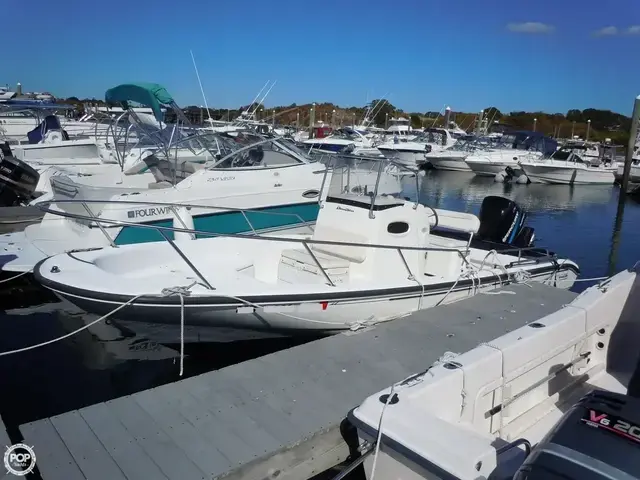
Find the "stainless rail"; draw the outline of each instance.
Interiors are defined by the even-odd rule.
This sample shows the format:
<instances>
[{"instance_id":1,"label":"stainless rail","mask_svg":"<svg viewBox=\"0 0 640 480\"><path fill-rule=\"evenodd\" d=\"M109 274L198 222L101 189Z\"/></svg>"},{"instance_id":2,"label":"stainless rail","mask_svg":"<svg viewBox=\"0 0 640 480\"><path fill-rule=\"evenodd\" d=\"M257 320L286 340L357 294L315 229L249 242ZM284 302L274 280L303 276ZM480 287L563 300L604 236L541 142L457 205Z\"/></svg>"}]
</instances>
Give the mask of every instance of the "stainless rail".
<instances>
[{"instance_id":1,"label":"stainless rail","mask_svg":"<svg viewBox=\"0 0 640 480\"><path fill-rule=\"evenodd\" d=\"M410 276L414 276L401 250L427 252L431 251L454 252L461 257L462 261L469 266L470 264L467 258L469 247L463 250L456 248L408 246L381 244L372 244L353 242L342 242L323 240L315 240L311 238L298 238L279 236L248 235L244 233L237 234L208 232L194 229L173 227L168 227L131 222L123 220L115 220L104 218L97 219L85 203L120 203L141 205L146 203L141 202L114 200L107 201L97 200L65 200L64 203L82 203L89 214L88 216L48 208L48 202L38 205L40 209L46 212L65 217L93 222L99 222L98 226L109 242L110 246L117 247L102 225L102 223L118 226L128 226L155 230L170 243L186 263L209 288L213 288L173 241L168 237L167 232L180 232L202 237L221 238L238 238L261 241L295 243L301 244L310 255L330 286L335 286L335 284L311 249L308 245L322 245L345 246L380 249L392 249L398 251L403 262ZM536 247L502 249L500 255L509 252L519 252L519 259L524 251L542 250ZM547 255L548 260L557 260L556 256ZM163 204L163 202L149 202L146 204ZM545 257L536 257L537 261ZM229 209L241 211L241 209Z\"/></svg>"}]
</instances>

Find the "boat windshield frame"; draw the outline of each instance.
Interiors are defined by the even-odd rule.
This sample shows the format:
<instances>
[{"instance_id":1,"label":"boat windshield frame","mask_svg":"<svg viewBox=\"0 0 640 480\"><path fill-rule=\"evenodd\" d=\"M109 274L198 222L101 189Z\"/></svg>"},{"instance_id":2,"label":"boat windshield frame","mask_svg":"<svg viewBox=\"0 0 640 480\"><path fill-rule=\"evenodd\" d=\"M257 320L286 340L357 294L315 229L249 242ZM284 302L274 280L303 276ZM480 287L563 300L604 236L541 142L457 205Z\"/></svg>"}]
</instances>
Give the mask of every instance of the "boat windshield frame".
<instances>
[{"instance_id":1,"label":"boat windshield frame","mask_svg":"<svg viewBox=\"0 0 640 480\"><path fill-rule=\"evenodd\" d=\"M276 146L276 149L270 149L286 155L292 159L291 164L283 164L277 166L292 166L312 163L310 159L301 153L295 151L280 141L278 137L270 137L266 138L262 137L259 141L244 145L219 158L215 163L204 168L209 170L218 169L234 169L257 168L264 168L266 167L249 159L253 151L260 151L264 152L264 146L269 145ZM241 156L239 160L234 163L233 156ZM229 166L223 166L225 162L229 162Z\"/></svg>"}]
</instances>

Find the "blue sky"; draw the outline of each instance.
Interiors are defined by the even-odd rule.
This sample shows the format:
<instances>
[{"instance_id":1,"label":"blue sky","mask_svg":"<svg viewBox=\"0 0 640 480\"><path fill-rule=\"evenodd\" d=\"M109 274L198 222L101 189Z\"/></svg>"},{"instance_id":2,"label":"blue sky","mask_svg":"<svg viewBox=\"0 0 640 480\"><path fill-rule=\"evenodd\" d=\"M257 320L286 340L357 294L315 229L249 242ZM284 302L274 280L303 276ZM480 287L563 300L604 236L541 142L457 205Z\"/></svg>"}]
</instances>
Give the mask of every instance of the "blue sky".
<instances>
[{"instance_id":1,"label":"blue sky","mask_svg":"<svg viewBox=\"0 0 640 480\"><path fill-rule=\"evenodd\" d=\"M57 96L102 97L107 88L129 81L152 81L165 85L181 105L203 104L189 51L194 53L209 105L226 108L249 102L267 80L278 80L265 105L331 101L342 106L358 105L389 92L390 102L407 111L439 110L446 104L459 111L475 111L493 104L504 111L533 110L564 112L571 108L603 108L630 114L634 97L640 94L640 0L538 0L534 1L492 0L406 0L399 2L376 0L324 0L316 3L297 0L246 0L235 2L216 0L110 0L106 3L83 0L43 1L3 0L3 39L17 42L4 48L0 84L22 82L25 91L49 91Z\"/></svg>"}]
</instances>

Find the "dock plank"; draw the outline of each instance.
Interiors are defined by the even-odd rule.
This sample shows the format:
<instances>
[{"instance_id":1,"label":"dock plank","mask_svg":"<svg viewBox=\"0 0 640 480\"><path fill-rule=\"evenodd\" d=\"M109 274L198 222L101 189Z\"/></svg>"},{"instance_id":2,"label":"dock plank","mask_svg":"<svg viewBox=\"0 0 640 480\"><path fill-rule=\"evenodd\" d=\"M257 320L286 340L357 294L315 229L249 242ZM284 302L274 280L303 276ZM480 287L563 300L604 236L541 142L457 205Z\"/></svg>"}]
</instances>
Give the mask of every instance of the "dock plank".
<instances>
[{"instance_id":1,"label":"dock plank","mask_svg":"<svg viewBox=\"0 0 640 480\"><path fill-rule=\"evenodd\" d=\"M131 480L143 478L150 480L168 480L168 478L145 452L104 402L84 408L78 411L111 456L117 463L127 478Z\"/></svg>"},{"instance_id":2,"label":"dock plank","mask_svg":"<svg viewBox=\"0 0 640 480\"><path fill-rule=\"evenodd\" d=\"M107 406L112 410L114 414L136 440L137 442L153 460L170 480L180 480L203 479L207 478L204 472L197 467L188 457L180 445L176 444L156 423L150 415L142 409L131 396L128 396L106 402Z\"/></svg>"},{"instance_id":3,"label":"dock plank","mask_svg":"<svg viewBox=\"0 0 640 480\"><path fill-rule=\"evenodd\" d=\"M448 352L461 353L557 310L575 298L575 293L533 283L529 285L511 285L499 290L499 294L482 294L358 331L339 334L238 364L102 404L104 409L122 424L135 442L168 479L215 478L255 480L269 478L302 480L345 459L348 450L341 437L339 425L349 410L371 394L427 368ZM44 480L56 479L46 464L41 471ZM111 455L117 463L130 462L129 458L118 458L112 450ZM31 435L40 447L40 439ZM129 478L130 472L121 467Z\"/></svg>"},{"instance_id":4,"label":"dock plank","mask_svg":"<svg viewBox=\"0 0 640 480\"><path fill-rule=\"evenodd\" d=\"M7 447L11 446L12 444L1 416L0 418L0 447L3 453ZM7 472L3 466L0 466L0 480L10 480L10 478L15 479L15 476Z\"/></svg>"},{"instance_id":5,"label":"dock plank","mask_svg":"<svg viewBox=\"0 0 640 480\"><path fill-rule=\"evenodd\" d=\"M19 426L20 430L26 443L34 448L36 456L36 464L41 473L45 475L47 480L86 480L78 465L62 440L50 419L44 419Z\"/></svg>"},{"instance_id":6,"label":"dock plank","mask_svg":"<svg viewBox=\"0 0 640 480\"><path fill-rule=\"evenodd\" d=\"M51 422L69 451L80 468L85 477L100 480L127 480L123 473L82 417L78 411L74 411L51 418Z\"/></svg>"}]
</instances>

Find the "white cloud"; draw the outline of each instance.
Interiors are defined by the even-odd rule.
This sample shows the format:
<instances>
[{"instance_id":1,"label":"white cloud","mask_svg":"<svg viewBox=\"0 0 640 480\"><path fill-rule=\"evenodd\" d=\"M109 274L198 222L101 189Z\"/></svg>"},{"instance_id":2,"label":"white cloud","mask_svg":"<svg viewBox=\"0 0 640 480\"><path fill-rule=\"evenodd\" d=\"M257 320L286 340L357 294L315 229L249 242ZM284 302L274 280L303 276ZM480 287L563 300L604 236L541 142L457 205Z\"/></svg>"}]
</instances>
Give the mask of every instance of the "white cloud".
<instances>
[{"instance_id":1,"label":"white cloud","mask_svg":"<svg viewBox=\"0 0 640 480\"><path fill-rule=\"evenodd\" d=\"M536 22L525 22L523 23L509 23L507 26L508 30L519 33L544 34L551 33L555 28L554 26L542 23Z\"/></svg>"},{"instance_id":2,"label":"white cloud","mask_svg":"<svg viewBox=\"0 0 640 480\"><path fill-rule=\"evenodd\" d=\"M630 35L640 35L640 25L630 26L626 31L626 33Z\"/></svg>"},{"instance_id":3,"label":"white cloud","mask_svg":"<svg viewBox=\"0 0 640 480\"><path fill-rule=\"evenodd\" d=\"M619 31L617 27L613 26L608 26L594 32L594 36L613 36L618 35Z\"/></svg>"}]
</instances>

